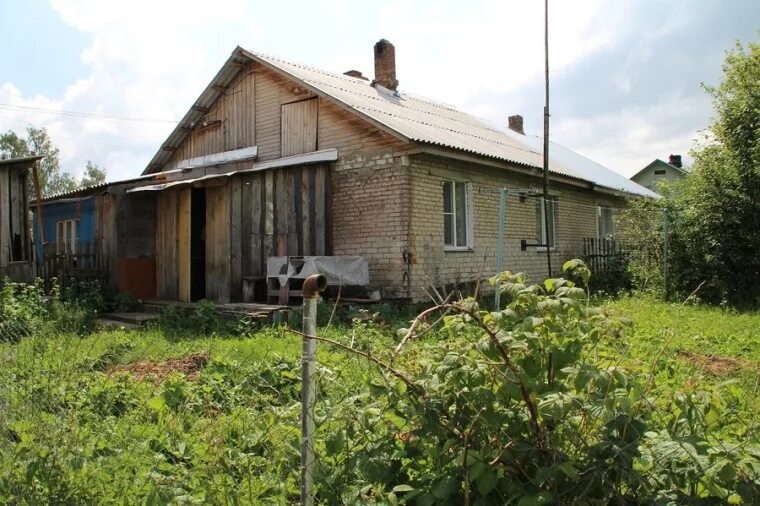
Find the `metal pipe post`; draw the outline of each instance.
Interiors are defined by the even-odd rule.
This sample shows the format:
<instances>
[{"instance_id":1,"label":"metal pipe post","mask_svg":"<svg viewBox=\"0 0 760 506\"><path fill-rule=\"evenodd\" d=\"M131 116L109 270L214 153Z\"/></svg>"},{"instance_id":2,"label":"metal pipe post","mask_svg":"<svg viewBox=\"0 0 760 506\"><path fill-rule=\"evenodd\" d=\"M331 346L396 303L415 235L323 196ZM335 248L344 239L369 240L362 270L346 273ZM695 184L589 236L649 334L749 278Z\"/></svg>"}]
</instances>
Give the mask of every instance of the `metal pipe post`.
<instances>
[{"instance_id":1,"label":"metal pipe post","mask_svg":"<svg viewBox=\"0 0 760 506\"><path fill-rule=\"evenodd\" d=\"M301 505L306 506L314 506L314 484L313 480L315 459L314 448L314 434L315 430L314 415L314 408L316 400L316 379L314 373L316 361L316 340L312 337L316 335L318 302L320 298L319 294L326 288L327 282L323 274L310 275L304 282L303 289L303 311L302 326L303 330L302 367L302 415L301 426L302 430L301 453Z\"/></svg>"},{"instance_id":2,"label":"metal pipe post","mask_svg":"<svg viewBox=\"0 0 760 506\"><path fill-rule=\"evenodd\" d=\"M503 273L504 256L505 242L505 226L506 202L507 188L500 188L499 215L499 223L498 240L496 258L496 275L499 276L502 271ZM495 285L495 292L494 307L495 311L500 311L500 281L498 277Z\"/></svg>"},{"instance_id":3,"label":"metal pipe post","mask_svg":"<svg viewBox=\"0 0 760 506\"><path fill-rule=\"evenodd\" d=\"M549 101L549 65L548 20L548 0L545 0L545 87L544 127L543 150L543 195L544 225L546 232L546 237L544 241L546 248L548 277L552 277L551 254L551 241L549 235L549 198L548 191L549 179L548 175L549 169L549 122L550 118ZM552 217L553 215L553 205L552 203Z\"/></svg>"},{"instance_id":4,"label":"metal pipe post","mask_svg":"<svg viewBox=\"0 0 760 506\"><path fill-rule=\"evenodd\" d=\"M666 206L663 210L663 268L662 266L663 281L664 297L667 301L669 295L668 278L668 244L669 224L667 208Z\"/></svg>"}]
</instances>

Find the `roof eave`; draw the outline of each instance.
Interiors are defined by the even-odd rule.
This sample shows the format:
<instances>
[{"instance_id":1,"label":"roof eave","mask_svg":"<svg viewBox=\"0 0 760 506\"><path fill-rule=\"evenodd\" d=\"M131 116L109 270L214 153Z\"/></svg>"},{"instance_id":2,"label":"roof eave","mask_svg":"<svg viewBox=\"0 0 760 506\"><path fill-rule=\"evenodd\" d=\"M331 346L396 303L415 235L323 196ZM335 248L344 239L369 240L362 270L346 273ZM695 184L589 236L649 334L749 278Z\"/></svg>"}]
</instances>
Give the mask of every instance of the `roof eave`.
<instances>
[{"instance_id":1,"label":"roof eave","mask_svg":"<svg viewBox=\"0 0 760 506\"><path fill-rule=\"evenodd\" d=\"M241 62L237 59L243 56L242 49L238 45L212 80L202 92L182 119L161 145L141 175L153 174L159 172L171 155L188 137L193 127L203 116L207 114L212 105L224 94L231 83L235 81L242 71L242 67L246 62Z\"/></svg>"}]
</instances>

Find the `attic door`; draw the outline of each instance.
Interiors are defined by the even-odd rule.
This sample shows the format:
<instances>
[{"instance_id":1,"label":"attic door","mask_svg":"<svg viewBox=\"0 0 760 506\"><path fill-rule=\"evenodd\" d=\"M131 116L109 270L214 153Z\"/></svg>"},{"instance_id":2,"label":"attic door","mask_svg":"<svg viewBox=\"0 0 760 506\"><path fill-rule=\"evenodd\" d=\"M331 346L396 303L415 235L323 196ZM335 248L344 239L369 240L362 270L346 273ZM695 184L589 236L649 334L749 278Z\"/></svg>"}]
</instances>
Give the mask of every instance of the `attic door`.
<instances>
[{"instance_id":1,"label":"attic door","mask_svg":"<svg viewBox=\"0 0 760 506\"><path fill-rule=\"evenodd\" d=\"M317 97L305 100L281 105L281 157L290 156L317 151L317 124L318 104Z\"/></svg>"}]
</instances>

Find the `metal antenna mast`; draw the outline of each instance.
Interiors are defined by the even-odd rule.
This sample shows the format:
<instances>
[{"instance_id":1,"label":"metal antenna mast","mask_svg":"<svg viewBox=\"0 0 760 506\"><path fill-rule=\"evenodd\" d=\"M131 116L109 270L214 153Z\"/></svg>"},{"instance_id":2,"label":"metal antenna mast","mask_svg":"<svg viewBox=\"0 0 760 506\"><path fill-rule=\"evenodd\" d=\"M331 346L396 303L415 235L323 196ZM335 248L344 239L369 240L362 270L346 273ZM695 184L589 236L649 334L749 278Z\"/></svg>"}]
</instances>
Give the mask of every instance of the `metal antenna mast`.
<instances>
[{"instance_id":1,"label":"metal antenna mast","mask_svg":"<svg viewBox=\"0 0 760 506\"><path fill-rule=\"evenodd\" d=\"M547 260L548 276L552 277L551 256L552 237L550 239L549 220L549 197L548 192L549 152L549 65L548 22L548 0L545 0L545 67L545 96L544 119L543 152L543 204L544 218L545 240L543 240L546 248ZM552 212L554 207L552 204Z\"/></svg>"}]
</instances>

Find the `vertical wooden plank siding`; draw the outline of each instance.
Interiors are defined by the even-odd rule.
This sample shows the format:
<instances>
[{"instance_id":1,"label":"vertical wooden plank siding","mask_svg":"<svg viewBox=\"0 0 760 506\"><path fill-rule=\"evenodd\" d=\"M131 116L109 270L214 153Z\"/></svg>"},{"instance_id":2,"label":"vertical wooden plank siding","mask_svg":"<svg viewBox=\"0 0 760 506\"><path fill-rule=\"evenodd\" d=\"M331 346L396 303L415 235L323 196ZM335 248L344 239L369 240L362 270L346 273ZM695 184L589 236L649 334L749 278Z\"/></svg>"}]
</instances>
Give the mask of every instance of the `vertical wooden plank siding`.
<instances>
[{"instance_id":1,"label":"vertical wooden plank siding","mask_svg":"<svg viewBox=\"0 0 760 506\"><path fill-rule=\"evenodd\" d=\"M17 246L23 246L23 239L26 234L23 233L23 215L25 211L25 205L21 200L22 194L20 184L19 171L15 170L9 173L9 184L8 189L10 193L10 256L11 261L22 260L14 256L22 252L17 250Z\"/></svg>"},{"instance_id":2,"label":"vertical wooden plank siding","mask_svg":"<svg viewBox=\"0 0 760 506\"><path fill-rule=\"evenodd\" d=\"M94 234L96 253L98 261L98 268L103 269L115 275L116 247L116 227L115 227L118 202L118 196L111 194L102 194L95 197L95 226Z\"/></svg>"},{"instance_id":3,"label":"vertical wooden plank siding","mask_svg":"<svg viewBox=\"0 0 760 506\"><path fill-rule=\"evenodd\" d=\"M242 219L241 212L242 190L242 179L239 177L233 177L230 181L230 217L229 221L230 237L230 286L231 294L237 294L242 293L242 243L241 239L242 233Z\"/></svg>"},{"instance_id":4,"label":"vertical wooden plank siding","mask_svg":"<svg viewBox=\"0 0 760 506\"><path fill-rule=\"evenodd\" d=\"M282 105L281 120L281 156L290 156L315 151L317 146L318 99L312 98L305 100L284 104Z\"/></svg>"},{"instance_id":5,"label":"vertical wooden plank siding","mask_svg":"<svg viewBox=\"0 0 760 506\"><path fill-rule=\"evenodd\" d=\"M156 268L157 297L174 300L178 298L178 258L177 254L178 246L178 228L179 192L175 190L160 191L157 201L156 251L157 255Z\"/></svg>"},{"instance_id":6,"label":"vertical wooden plank siding","mask_svg":"<svg viewBox=\"0 0 760 506\"><path fill-rule=\"evenodd\" d=\"M0 267L6 267L10 261L10 212L9 189L9 169L0 169Z\"/></svg>"},{"instance_id":7,"label":"vertical wooden plank siding","mask_svg":"<svg viewBox=\"0 0 760 506\"><path fill-rule=\"evenodd\" d=\"M315 177L315 189L314 193L315 205L315 218L314 218L316 234L316 250L314 254L321 256L326 254L326 232L325 223L326 211L325 207L326 197L326 186L328 183L324 177Z\"/></svg>"},{"instance_id":8,"label":"vertical wooden plank siding","mask_svg":"<svg viewBox=\"0 0 760 506\"><path fill-rule=\"evenodd\" d=\"M189 188L179 190L178 209L178 250L177 254L178 272L178 297L180 301L190 302L191 294L191 220L192 190Z\"/></svg>"},{"instance_id":9,"label":"vertical wooden plank siding","mask_svg":"<svg viewBox=\"0 0 760 506\"><path fill-rule=\"evenodd\" d=\"M230 183L222 186L206 187L206 298L220 302L229 302L230 296Z\"/></svg>"},{"instance_id":10,"label":"vertical wooden plank siding","mask_svg":"<svg viewBox=\"0 0 760 506\"><path fill-rule=\"evenodd\" d=\"M21 179L22 202L24 203L23 209L22 211L24 215L24 258L27 260L33 260L32 250L30 250L31 246L31 239L28 235L32 228L32 224L30 220L30 214L27 210L28 202L27 188L28 178L28 172L25 171Z\"/></svg>"},{"instance_id":11,"label":"vertical wooden plank siding","mask_svg":"<svg viewBox=\"0 0 760 506\"><path fill-rule=\"evenodd\" d=\"M176 161L255 145L255 111L254 102L255 78L252 65L249 65L237 80L231 84L221 97L212 105L211 109L198 124L183 143L173 154L169 161Z\"/></svg>"},{"instance_id":12,"label":"vertical wooden plank siding","mask_svg":"<svg viewBox=\"0 0 760 506\"><path fill-rule=\"evenodd\" d=\"M271 170L246 176L241 182L240 213L241 233L240 254L242 261L241 269L242 275L262 280L266 274L266 262L268 257L277 255L292 256L326 254L330 235L328 218L331 212L326 191L329 184L329 167L321 165L309 165ZM231 297L237 298L242 295L236 284Z\"/></svg>"},{"instance_id":13,"label":"vertical wooden plank siding","mask_svg":"<svg viewBox=\"0 0 760 506\"><path fill-rule=\"evenodd\" d=\"M262 175L257 175L252 178L249 193L250 207L244 207L242 213L246 215L250 215L251 227L251 233L247 242L250 246L250 276L258 278L265 276L263 253L263 235L264 219L262 215L265 208L262 201L262 197L264 190L264 185Z\"/></svg>"}]
</instances>

